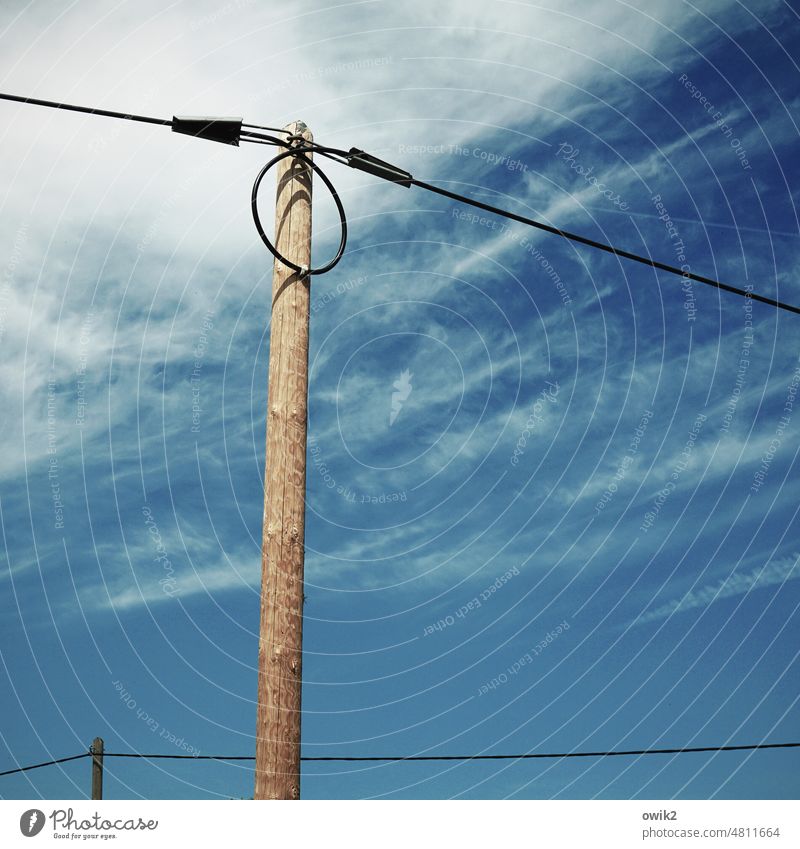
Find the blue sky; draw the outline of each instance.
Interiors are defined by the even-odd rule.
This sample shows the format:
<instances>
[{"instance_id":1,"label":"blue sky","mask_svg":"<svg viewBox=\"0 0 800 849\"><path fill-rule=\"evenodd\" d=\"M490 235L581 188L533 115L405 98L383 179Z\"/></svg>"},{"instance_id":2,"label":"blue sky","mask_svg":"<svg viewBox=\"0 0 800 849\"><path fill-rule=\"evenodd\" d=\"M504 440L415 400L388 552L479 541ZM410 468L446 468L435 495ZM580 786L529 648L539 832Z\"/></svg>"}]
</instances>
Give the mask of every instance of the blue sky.
<instances>
[{"instance_id":1,"label":"blue sky","mask_svg":"<svg viewBox=\"0 0 800 849\"><path fill-rule=\"evenodd\" d=\"M331 164L350 222L348 252L333 272L312 281L302 744L306 755L465 754L747 744L798 740L798 450L798 317L492 218ZM98 735L112 751L253 754L271 262L250 221L248 194L264 152L216 146L144 126L6 104L1 109L0 341L3 769L80 752ZM152 115L228 114L279 127L300 117L323 144L366 149L431 182L691 270L798 304L798 17L787 3L560 3L258 4L6 4L0 20L0 90ZM395 764L306 764L301 782L305 798L797 798L796 755L770 751L596 760ZM107 764L107 797L226 798L252 795L249 765L119 760ZM2 779L2 797L81 797L89 788L88 761ZM339 238L333 205L317 185L314 259L330 256Z\"/></svg>"}]
</instances>

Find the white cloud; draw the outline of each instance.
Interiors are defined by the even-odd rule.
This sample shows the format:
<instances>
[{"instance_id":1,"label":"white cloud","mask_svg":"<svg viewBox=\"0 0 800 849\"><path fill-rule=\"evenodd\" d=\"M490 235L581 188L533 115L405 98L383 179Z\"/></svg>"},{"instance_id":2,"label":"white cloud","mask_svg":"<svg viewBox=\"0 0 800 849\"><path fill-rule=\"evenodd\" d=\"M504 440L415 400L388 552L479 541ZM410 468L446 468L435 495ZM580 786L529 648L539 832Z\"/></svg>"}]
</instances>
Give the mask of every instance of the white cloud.
<instances>
[{"instance_id":1,"label":"white cloud","mask_svg":"<svg viewBox=\"0 0 800 849\"><path fill-rule=\"evenodd\" d=\"M800 560L800 555L795 554L786 558L774 561L743 574L735 573L713 584L706 585L696 590L690 590L681 597L672 600L637 618L634 624L641 624L670 617L675 614L681 613L696 609L705 609L717 602L731 597L742 596L770 586L781 585L788 581L800 578L800 571L797 567Z\"/></svg>"},{"instance_id":2,"label":"white cloud","mask_svg":"<svg viewBox=\"0 0 800 849\"><path fill-rule=\"evenodd\" d=\"M516 4L358 3L329 8L312 2L287 7L211 2L162 8L153 3L107 10L84 3L62 13L34 3L4 38L0 71L3 90L166 116L173 113L242 114L251 121L282 124L299 115L311 124L318 140L380 152L404 145L529 146L532 125L540 138L575 117L590 125L604 97L618 106L621 74L640 84L664 78L661 63L685 56L685 46L673 33L690 28L699 41L713 28L666 2L650 12L660 23L623 4L597 8L567 1L547 9ZM168 355L170 365L189 355L196 330L189 295L210 300L218 291L219 341L206 362L227 362L241 384L226 383L227 437L247 441L254 430L261 445L260 398L252 399L247 381L264 363L239 345L235 320L254 333L264 328L270 262L254 236L247 206L249 185L265 151L216 147L153 128L0 103L9 118L3 131L4 161L12 163L3 210L11 221L34 221L6 316L0 386L0 402L11 414L4 437L11 448L0 459L0 475L11 479L45 452L44 395L49 364L55 354L58 375L74 395L80 325L90 308L96 310L89 351L95 379L103 378L113 353L115 382L97 396L88 435L104 437L112 424L131 427L113 448L120 483L134 477L140 453L147 469L161 468L167 443L180 443L185 423L186 388L178 382L164 389L153 375ZM564 409L559 432L542 431L542 445L578 443L589 427L621 433L620 409L645 409L656 385L666 410L682 399L682 354L660 363L657 347L641 356L632 375L627 372L629 317L606 309L601 321L578 321L593 299L575 294L582 280L609 294L613 260L553 245L546 252L569 275L574 312L546 312L533 333L538 277L522 278L531 299L530 314L510 316L526 328L519 358L512 346L498 348L508 329L498 320L480 328L495 359L490 366L467 333L446 330L473 391L500 377L515 378L519 360L527 388L547 373L546 356L580 367L574 384L559 370ZM413 235L396 234L401 247L351 253L337 272L373 274L368 283L342 296L313 317L320 331L339 310L351 314L396 292L461 309L475 293L452 279L462 274L478 287L506 260L517 274L527 257L513 244L466 225L457 232L465 251L434 243L452 231L451 216L401 212L427 203L420 195L377 182L348 168L330 167L359 237L386 239L386 224ZM511 444L528 413L508 395L508 406L487 417L473 434L475 418L459 420L420 468L428 475L458 454L457 481L487 455L499 434ZM400 363L416 375L409 408L448 409L463 387L421 362ZM542 201L542 216L561 224L597 195L584 187L572 197L556 193L537 175L518 183L523 201ZM561 459L574 465L554 495L557 508L595 493L614 461L592 469L582 447ZM358 373L337 388L318 384L314 402L330 407L313 424L321 441L336 432L335 405L350 403L355 411L371 376ZM432 179L453 166L433 154L391 154L396 163ZM678 426L647 476L667 475L685 435ZM363 444L375 444L386 430L383 417L352 416ZM691 381L707 386L714 366L712 343L692 359ZM319 359L311 376L325 372L332 355L350 347L356 331L349 325ZM395 302L368 332L394 327L408 307ZM318 246L322 252L335 238L335 221L323 201L318 232L332 228ZM611 164L608 173L623 188L636 184L628 165ZM653 173L664 157L654 152L631 164ZM395 540L388 534L365 552L379 559ZM663 154L685 150L690 139L664 139ZM67 454L77 449L78 433L64 431L60 445ZM418 280L392 276L410 265L429 272ZM543 174L565 171L549 152ZM707 449L697 449L694 462L703 469ZM119 598L131 604L130 586L122 585ZM443 335L432 320L419 331ZM499 172L486 169L480 178L491 184Z\"/></svg>"}]
</instances>

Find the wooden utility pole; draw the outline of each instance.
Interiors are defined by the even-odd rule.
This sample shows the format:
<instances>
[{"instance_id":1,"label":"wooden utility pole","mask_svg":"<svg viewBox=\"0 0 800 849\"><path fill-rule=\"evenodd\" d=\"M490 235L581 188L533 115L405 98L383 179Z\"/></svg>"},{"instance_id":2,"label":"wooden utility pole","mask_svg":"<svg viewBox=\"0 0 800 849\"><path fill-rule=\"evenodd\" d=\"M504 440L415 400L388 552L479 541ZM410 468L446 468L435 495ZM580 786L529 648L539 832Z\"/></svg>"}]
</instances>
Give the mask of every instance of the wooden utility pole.
<instances>
[{"instance_id":1,"label":"wooden utility pole","mask_svg":"<svg viewBox=\"0 0 800 849\"><path fill-rule=\"evenodd\" d=\"M91 747L92 757L92 783L91 796L92 800L101 800L103 797L103 761L104 743L103 739L98 737L94 739Z\"/></svg>"},{"instance_id":2,"label":"wooden utility pole","mask_svg":"<svg viewBox=\"0 0 800 849\"><path fill-rule=\"evenodd\" d=\"M301 681L303 596L309 318L310 308L310 278L294 271L275 259L273 275L268 390L267 435L262 555L262 574L256 741L255 799L299 799L300 792ZM291 155L278 163L274 244L279 253L297 265L308 268L311 260L312 170L300 159ZM285 129L310 141L313 137L302 122L294 122Z\"/></svg>"}]
</instances>

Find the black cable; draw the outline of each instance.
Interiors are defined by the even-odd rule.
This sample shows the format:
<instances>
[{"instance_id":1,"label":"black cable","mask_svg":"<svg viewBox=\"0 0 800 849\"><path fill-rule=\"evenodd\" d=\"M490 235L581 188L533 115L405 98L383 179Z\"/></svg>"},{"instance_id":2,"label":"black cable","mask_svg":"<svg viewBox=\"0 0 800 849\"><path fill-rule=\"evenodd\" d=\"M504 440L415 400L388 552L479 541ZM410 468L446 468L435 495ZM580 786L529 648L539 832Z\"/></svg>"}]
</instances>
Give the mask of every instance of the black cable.
<instances>
[{"instance_id":1,"label":"black cable","mask_svg":"<svg viewBox=\"0 0 800 849\"><path fill-rule=\"evenodd\" d=\"M205 760L238 761L255 760L255 756L233 756L215 755L161 754L122 753L104 752L102 757L133 758L156 759L172 759Z\"/></svg>"},{"instance_id":2,"label":"black cable","mask_svg":"<svg viewBox=\"0 0 800 849\"><path fill-rule=\"evenodd\" d=\"M290 134L286 129L280 128L261 125L257 125L248 123L243 123L242 126L246 128L267 130L272 132L276 132Z\"/></svg>"},{"instance_id":3,"label":"black cable","mask_svg":"<svg viewBox=\"0 0 800 849\"><path fill-rule=\"evenodd\" d=\"M274 147L281 146L272 141L263 140L255 138L249 138L242 137L241 141L255 144L260 145L270 146Z\"/></svg>"},{"instance_id":4,"label":"black cable","mask_svg":"<svg viewBox=\"0 0 800 849\"><path fill-rule=\"evenodd\" d=\"M789 743L769 743L738 745L606 751L550 753L499 754L489 755L425 755L403 756L304 756L299 759L304 762L368 762L443 761L510 760L541 759L551 759L678 754L796 748L800 747L800 741ZM103 757L158 759L206 760L224 761L255 761L255 756L120 753L104 752ZM93 752L87 752L82 754L6 771L0 772L0 776L22 772L91 756Z\"/></svg>"},{"instance_id":5,"label":"black cable","mask_svg":"<svg viewBox=\"0 0 800 849\"><path fill-rule=\"evenodd\" d=\"M245 142L268 143L276 146L288 148L290 146L287 140L280 139L273 136L257 133L247 130L242 130L240 136L240 141Z\"/></svg>"},{"instance_id":6,"label":"black cable","mask_svg":"<svg viewBox=\"0 0 800 849\"><path fill-rule=\"evenodd\" d=\"M800 315L800 307L675 267L535 220L433 185L419 180L387 163L381 163L390 169L379 176L409 186L413 185L423 189L593 248L663 271L734 294ZM0 99L22 103L166 126L174 126L173 120L156 118L0 93ZM349 151L328 147L312 141L303 143L305 148L338 162L376 173L367 166L367 161L382 162L354 148ZM342 257L346 241L346 220L341 201L324 172L306 158L312 168L317 172L331 192L337 205L342 225L342 238L339 250L333 260L323 267L304 272L308 274L321 274L332 269ZM266 172L279 160L290 153L287 151L266 165L257 178L253 189L251 206L259 235L273 255L295 271L305 271L279 255L266 236L261 226L256 207L257 188ZM286 130L254 124L240 124L245 128L240 135L242 141L288 147L289 141L253 132L258 129L289 134ZM390 175L392 171L404 176L402 180Z\"/></svg>"},{"instance_id":7,"label":"black cable","mask_svg":"<svg viewBox=\"0 0 800 849\"><path fill-rule=\"evenodd\" d=\"M83 758L88 757L93 753L90 752L86 752L81 754L40 763L1 772L0 771L0 776L10 775L11 774L20 773L44 767L58 764Z\"/></svg>"},{"instance_id":8,"label":"black cable","mask_svg":"<svg viewBox=\"0 0 800 849\"><path fill-rule=\"evenodd\" d=\"M321 144L313 140L302 139L302 147L310 149L312 153L317 153L341 164L349 164L349 152ZM289 141L258 133L251 132L250 129L244 129L241 134L241 141L252 141L265 139L279 146L288 147L292 146ZM280 130L276 128L243 123L241 127L270 130L291 135L287 129Z\"/></svg>"},{"instance_id":9,"label":"black cable","mask_svg":"<svg viewBox=\"0 0 800 849\"><path fill-rule=\"evenodd\" d=\"M548 753L537 753L486 755L398 756L369 756L355 757L335 756L301 757L302 761L461 761L484 760L554 759L584 757L598 757L631 756L658 754L675 754L709 752L735 751L800 747L800 743L778 743L774 744L757 744L736 746L692 747L665 749L620 750L616 751Z\"/></svg>"},{"instance_id":10,"label":"black cable","mask_svg":"<svg viewBox=\"0 0 800 849\"><path fill-rule=\"evenodd\" d=\"M251 209L255 225L260 237L271 253L281 262L290 268L304 276L327 273L339 262L344 253L347 239L347 222L345 212L341 201L332 183L322 169L311 160L304 152L312 153L313 149L304 145L299 147L291 147L277 155L264 166L255 179L251 194ZM259 188L264 177L273 166L288 156L295 156L303 161L318 174L330 192L335 202L340 219L341 231L341 240L337 251L333 259L326 264L317 268L304 268L282 256L268 238L260 221L257 204Z\"/></svg>"},{"instance_id":11,"label":"black cable","mask_svg":"<svg viewBox=\"0 0 800 849\"><path fill-rule=\"evenodd\" d=\"M470 205L585 245L599 249L630 260L735 294L747 297L796 314L800 314L800 307L793 305L737 287L722 283L711 278L685 271L673 266L617 248L612 246L532 219L415 179L411 177L410 183L421 188Z\"/></svg>"},{"instance_id":12,"label":"black cable","mask_svg":"<svg viewBox=\"0 0 800 849\"><path fill-rule=\"evenodd\" d=\"M382 761L386 762L415 761L459 761L484 760L559 759L563 758L633 756L657 754L673 754L796 748L800 747L800 741L790 743L770 743L717 746L605 751L544 753L461 755L366 756L303 756L299 759L304 762L323 762L334 761L361 762ZM112 753L105 752L104 757L135 757L161 759L254 760L254 756L191 755L169 754L148 755L135 753Z\"/></svg>"},{"instance_id":13,"label":"black cable","mask_svg":"<svg viewBox=\"0 0 800 849\"><path fill-rule=\"evenodd\" d=\"M318 153L341 164L350 164L350 152L320 144L312 140L306 143L313 147L313 152Z\"/></svg>"},{"instance_id":14,"label":"black cable","mask_svg":"<svg viewBox=\"0 0 800 849\"><path fill-rule=\"evenodd\" d=\"M130 114L95 108L86 107L63 103L0 93L0 99L28 104L43 106L64 110L134 121L167 126L171 126L172 120Z\"/></svg>"}]
</instances>

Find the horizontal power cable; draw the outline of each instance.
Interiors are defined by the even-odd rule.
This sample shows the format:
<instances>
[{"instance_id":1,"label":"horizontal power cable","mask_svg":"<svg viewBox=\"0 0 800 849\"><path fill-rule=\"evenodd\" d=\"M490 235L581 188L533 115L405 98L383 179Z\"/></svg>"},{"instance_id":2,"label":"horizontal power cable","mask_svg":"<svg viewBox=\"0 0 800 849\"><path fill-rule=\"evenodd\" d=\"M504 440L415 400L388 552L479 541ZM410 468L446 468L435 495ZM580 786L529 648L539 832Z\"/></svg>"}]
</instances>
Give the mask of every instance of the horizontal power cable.
<instances>
[{"instance_id":1,"label":"horizontal power cable","mask_svg":"<svg viewBox=\"0 0 800 849\"><path fill-rule=\"evenodd\" d=\"M552 759L682 754L798 748L800 742L715 746L598 751L547 753L493 754L457 755L429 755L341 756L302 756L300 760L304 762L395 762L418 761L466 761ZM154 754L109 752L102 752L102 758L134 758L150 760L165 759L179 760L254 761L255 756L229 755ZM92 756L93 752L89 752L1 772L0 777Z\"/></svg>"},{"instance_id":2,"label":"horizontal power cable","mask_svg":"<svg viewBox=\"0 0 800 849\"><path fill-rule=\"evenodd\" d=\"M778 743L776 744L758 744L735 746L690 747L676 748L604 751L549 753L500 754L490 755L461 755L387 756L360 756L356 757L336 756L302 757L301 761L451 761L553 759L588 757L601 757L678 754L710 752L737 751L800 747L800 743Z\"/></svg>"}]
</instances>

